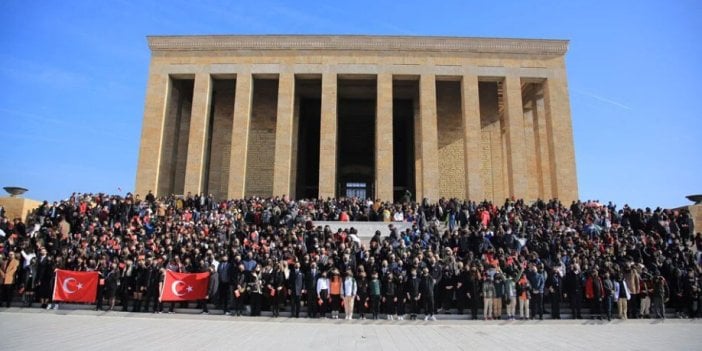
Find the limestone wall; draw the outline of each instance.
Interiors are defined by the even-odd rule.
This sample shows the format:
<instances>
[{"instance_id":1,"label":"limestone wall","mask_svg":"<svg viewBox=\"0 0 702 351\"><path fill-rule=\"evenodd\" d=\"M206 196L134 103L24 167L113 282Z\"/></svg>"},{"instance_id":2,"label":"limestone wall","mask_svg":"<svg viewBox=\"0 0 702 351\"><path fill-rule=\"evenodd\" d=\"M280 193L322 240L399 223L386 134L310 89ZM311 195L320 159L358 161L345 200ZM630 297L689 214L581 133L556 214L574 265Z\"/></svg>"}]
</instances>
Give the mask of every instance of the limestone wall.
<instances>
[{"instance_id":1,"label":"limestone wall","mask_svg":"<svg viewBox=\"0 0 702 351\"><path fill-rule=\"evenodd\" d=\"M249 135L249 141L247 157L245 196L262 196L267 197L273 195L273 180L277 102L278 80L255 79Z\"/></svg>"}]
</instances>

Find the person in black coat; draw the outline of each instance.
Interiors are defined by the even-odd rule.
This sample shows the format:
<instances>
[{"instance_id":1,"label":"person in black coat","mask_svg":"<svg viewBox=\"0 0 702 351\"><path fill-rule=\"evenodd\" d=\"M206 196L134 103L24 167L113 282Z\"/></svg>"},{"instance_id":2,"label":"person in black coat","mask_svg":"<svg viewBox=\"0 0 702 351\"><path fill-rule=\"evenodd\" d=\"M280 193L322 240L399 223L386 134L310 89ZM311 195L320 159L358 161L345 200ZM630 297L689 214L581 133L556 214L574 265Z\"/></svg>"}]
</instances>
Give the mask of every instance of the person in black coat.
<instances>
[{"instance_id":1,"label":"person in black coat","mask_svg":"<svg viewBox=\"0 0 702 351\"><path fill-rule=\"evenodd\" d=\"M551 304L551 315L552 319L560 319L560 304L562 299L563 287L563 283L562 278L560 274L556 268L553 268L551 273L548 278L546 282L546 288L548 291Z\"/></svg>"},{"instance_id":2,"label":"person in black coat","mask_svg":"<svg viewBox=\"0 0 702 351\"><path fill-rule=\"evenodd\" d=\"M133 274L134 288L134 295L133 312L141 312L142 305L144 301L145 294L146 294L149 283L149 274L148 276L149 267L147 267L143 258L138 261L138 262L132 273Z\"/></svg>"},{"instance_id":3,"label":"person in black coat","mask_svg":"<svg viewBox=\"0 0 702 351\"><path fill-rule=\"evenodd\" d=\"M219 277L217 273L214 265L211 265L204 271L209 273L208 282L208 291L207 295L204 300L200 302L202 305L202 309L203 309L201 313L205 314L209 314L208 303L213 301L218 291L219 281Z\"/></svg>"},{"instance_id":4,"label":"person in black coat","mask_svg":"<svg viewBox=\"0 0 702 351\"><path fill-rule=\"evenodd\" d=\"M288 290L291 300L291 317L299 318L300 309L301 305L301 299L302 295L305 291L305 275L300 269L300 263L298 262L294 264L294 268L292 272L290 272L289 277L287 282Z\"/></svg>"},{"instance_id":5,"label":"person in black coat","mask_svg":"<svg viewBox=\"0 0 702 351\"><path fill-rule=\"evenodd\" d=\"M421 285L420 292L424 303L425 311L425 320L437 320L434 316L435 306L434 301L435 303L434 297L435 279L430 273L428 268L423 268L423 275L421 281Z\"/></svg>"},{"instance_id":6,"label":"person in black coat","mask_svg":"<svg viewBox=\"0 0 702 351\"><path fill-rule=\"evenodd\" d=\"M250 273L245 270L245 266L241 263L239 263L236 273L234 277L234 282L232 287L234 296L234 306L235 312L233 313L237 316L241 316L244 311L244 304L247 294L248 274Z\"/></svg>"},{"instance_id":7,"label":"person in black coat","mask_svg":"<svg viewBox=\"0 0 702 351\"><path fill-rule=\"evenodd\" d=\"M273 270L270 277L269 288L273 290L271 290L271 310L273 314L273 317L278 317L280 312L280 306L284 303L285 299L285 293L283 289L285 285L285 275L280 263L275 263L273 266Z\"/></svg>"},{"instance_id":8,"label":"person in black coat","mask_svg":"<svg viewBox=\"0 0 702 351\"><path fill-rule=\"evenodd\" d=\"M315 262L312 262L309 270L305 275L305 288L307 304L307 314L309 318L317 318L319 310L318 302L317 289L317 280L319 277L319 271Z\"/></svg>"},{"instance_id":9,"label":"person in black coat","mask_svg":"<svg viewBox=\"0 0 702 351\"><path fill-rule=\"evenodd\" d=\"M231 304L230 302L233 296L232 281L234 266L229 260L227 255L223 255L217 269L218 278L219 284L219 294L218 298L219 304L222 308L225 314L228 315L230 314L229 308Z\"/></svg>"},{"instance_id":10,"label":"person in black coat","mask_svg":"<svg viewBox=\"0 0 702 351\"><path fill-rule=\"evenodd\" d=\"M410 307L410 320L416 320L417 314L419 313L421 294L421 279L417 275L416 267L411 269L411 273L405 284L405 292L408 303Z\"/></svg>"},{"instance_id":11,"label":"person in black coat","mask_svg":"<svg viewBox=\"0 0 702 351\"><path fill-rule=\"evenodd\" d=\"M581 311L581 307L583 296L585 277L576 264L571 264L570 268L566 274L563 284L565 291L564 297L569 301L572 312L573 319L582 319Z\"/></svg>"},{"instance_id":12,"label":"person in black coat","mask_svg":"<svg viewBox=\"0 0 702 351\"><path fill-rule=\"evenodd\" d=\"M35 280L36 284L35 293L43 309L47 307L51 296L52 290L51 280L52 280L54 273L54 267L52 258L48 256L48 252L46 248L41 248L37 263L37 271Z\"/></svg>"},{"instance_id":13,"label":"person in black coat","mask_svg":"<svg viewBox=\"0 0 702 351\"><path fill-rule=\"evenodd\" d=\"M482 281L481 283L480 275L476 267L471 267L467 285L467 296L471 311L471 316L473 320L478 320L478 309L480 305L481 301Z\"/></svg>"},{"instance_id":14,"label":"person in black coat","mask_svg":"<svg viewBox=\"0 0 702 351\"><path fill-rule=\"evenodd\" d=\"M457 267L458 273L455 278L456 286L455 284L456 296L456 304L457 310L459 315L463 314L463 310L468 307L468 299L467 297L470 272L467 265L465 267L462 262L458 262Z\"/></svg>"},{"instance_id":15,"label":"person in black coat","mask_svg":"<svg viewBox=\"0 0 702 351\"><path fill-rule=\"evenodd\" d=\"M116 261L110 265L110 270L106 272L104 291L109 303L108 312L114 309L116 298L120 284L120 272Z\"/></svg>"},{"instance_id":16,"label":"person in black coat","mask_svg":"<svg viewBox=\"0 0 702 351\"><path fill-rule=\"evenodd\" d=\"M146 284L146 291L145 296L146 302L144 308L144 312L149 312L149 305L153 303L153 313L160 313L162 310L162 305L159 301L160 290L160 286L163 282L164 272L160 269L157 261L153 260L151 264L146 268L144 280Z\"/></svg>"}]
</instances>

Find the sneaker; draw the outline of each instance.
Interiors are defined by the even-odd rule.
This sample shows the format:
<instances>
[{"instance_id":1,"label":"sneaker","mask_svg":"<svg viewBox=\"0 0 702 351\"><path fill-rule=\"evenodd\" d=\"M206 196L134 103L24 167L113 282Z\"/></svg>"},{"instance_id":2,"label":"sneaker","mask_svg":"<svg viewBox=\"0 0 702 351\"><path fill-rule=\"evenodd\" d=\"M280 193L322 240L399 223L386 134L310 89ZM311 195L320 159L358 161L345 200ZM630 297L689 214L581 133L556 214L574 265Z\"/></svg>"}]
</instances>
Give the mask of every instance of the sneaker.
<instances>
[{"instance_id":1,"label":"sneaker","mask_svg":"<svg viewBox=\"0 0 702 351\"><path fill-rule=\"evenodd\" d=\"M427 316L429 315L425 316L424 320L427 321L429 320L429 316Z\"/></svg>"},{"instance_id":2,"label":"sneaker","mask_svg":"<svg viewBox=\"0 0 702 351\"><path fill-rule=\"evenodd\" d=\"M386 318L388 320L392 320L392 316L391 315L387 315Z\"/></svg>"},{"instance_id":3,"label":"sneaker","mask_svg":"<svg viewBox=\"0 0 702 351\"><path fill-rule=\"evenodd\" d=\"M398 319L399 320L403 321L404 320L404 316L399 316Z\"/></svg>"},{"instance_id":4,"label":"sneaker","mask_svg":"<svg viewBox=\"0 0 702 351\"><path fill-rule=\"evenodd\" d=\"M53 310L58 310L59 308L59 304L54 304L53 306Z\"/></svg>"},{"instance_id":5,"label":"sneaker","mask_svg":"<svg viewBox=\"0 0 702 351\"><path fill-rule=\"evenodd\" d=\"M434 315L433 314L430 318L430 320L435 321L436 321L436 319Z\"/></svg>"},{"instance_id":6,"label":"sneaker","mask_svg":"<svg viewBox=\"0 0 702 351\"><path fill-rule=\"evenodd\" d=\"M47 310L51 310L53 307L53 305L52 304L48 304L46 308Z\"/></svg>"}]
</instances>

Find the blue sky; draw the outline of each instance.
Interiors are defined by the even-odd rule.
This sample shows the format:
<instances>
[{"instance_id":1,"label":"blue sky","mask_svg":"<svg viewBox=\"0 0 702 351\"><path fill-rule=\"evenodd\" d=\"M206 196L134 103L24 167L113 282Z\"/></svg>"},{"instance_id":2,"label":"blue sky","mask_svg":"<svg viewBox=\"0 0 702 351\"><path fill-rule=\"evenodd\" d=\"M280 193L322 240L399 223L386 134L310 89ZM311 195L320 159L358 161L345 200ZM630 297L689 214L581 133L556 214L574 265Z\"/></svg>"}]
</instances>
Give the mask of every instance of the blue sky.
<instances>
[{"instance_id":1,"label":"blue sky","mask_svg":"<svg viewBox=\"0 0 702 351\"><path fill-rule=\"evenodd\" d=\"M72 191L113 193L131 190L134 185L149 58L145 35L174 34L365 34L548 38L571 40L567 61L580 195L582 199L612 200L620 205L673 207L689 203L683 196L702 192L702 117L700 113L702 69L702 1L503 1L498 5L483 1L339 1L273 1L237 2L211 1L6 1L0 2L0 125L2 165L0 172L0 186L15 185L30 188L27 197L54 200L67 197Z\"/></svg>"}]
</instances>

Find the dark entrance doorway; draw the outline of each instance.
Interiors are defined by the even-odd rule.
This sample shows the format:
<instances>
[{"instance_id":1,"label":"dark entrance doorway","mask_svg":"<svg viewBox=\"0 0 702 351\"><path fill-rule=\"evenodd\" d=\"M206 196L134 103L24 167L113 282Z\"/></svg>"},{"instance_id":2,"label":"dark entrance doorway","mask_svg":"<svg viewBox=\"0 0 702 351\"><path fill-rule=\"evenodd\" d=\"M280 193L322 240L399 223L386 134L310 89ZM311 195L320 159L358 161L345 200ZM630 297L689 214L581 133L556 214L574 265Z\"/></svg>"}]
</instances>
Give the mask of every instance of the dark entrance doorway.
<instances>
[{"instance_id":1,"label":"dark entrance doorway","mask_svg":"<svg viewBox=\"0 0 702 351\"><path fill-rule=\"evenodd\" d=\"M321 79L316 78L296 79L296 95L298 108L297 137L297 142L295 180L295 198L299 199L304 198L318 198L319 173L320 139L321 97Z\"/></svg>"},{"instance_id":2,"label":"dark entrance doorway","mask_svg":"<svg viewBox=\"0 0 702 351\"><path fill-rule=\"evenodd\" d=\"M359 99L340 99L338 106L338 170L337 181L338 187L337 196L347 196L351 194L365 198L374 196L375 164L375 100Z\"/></svg>"}]
</instances>

